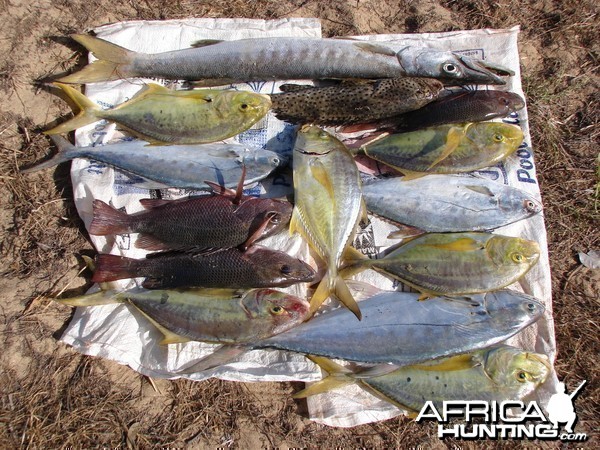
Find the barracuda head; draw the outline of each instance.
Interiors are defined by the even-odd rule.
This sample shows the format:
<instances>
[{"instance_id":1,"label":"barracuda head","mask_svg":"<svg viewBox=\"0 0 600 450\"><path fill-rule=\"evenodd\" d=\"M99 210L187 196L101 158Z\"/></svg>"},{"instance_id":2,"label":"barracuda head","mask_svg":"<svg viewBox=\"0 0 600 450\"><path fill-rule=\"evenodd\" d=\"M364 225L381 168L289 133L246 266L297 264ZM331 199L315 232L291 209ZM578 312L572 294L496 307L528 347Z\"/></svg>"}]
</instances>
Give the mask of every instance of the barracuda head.
<instances>
[{"instance_id":1,"label":"barracuda head","mask_svg":"<svg viewBox=\"0 0 600 450\"><path fill-rule=\"evenodd\" d=\"M530 393L545 381L551 370L551 366L548 357L545 355L531 352L527 352L520 349L508 346L499 346L484 350L484 370L487 376L493 381L500 386L508 388L517 394L518 399Z\"/></svg>"},{"instance_id":2,"label":"barracuda head","mask_svg":"<svg viewBox=\"0 0 600 450\"><path fill-rule=\"evenodd\" d=\"M400 64L409 76L420 76L431 77L443 80L446 85L488 84L503 85L507 82L498 75L515 75L512 71L501 66L465 56L449 51L442 51L420 47L414 47L408 46L399 51L396 55Z\"/></svg>"}]
</instances>

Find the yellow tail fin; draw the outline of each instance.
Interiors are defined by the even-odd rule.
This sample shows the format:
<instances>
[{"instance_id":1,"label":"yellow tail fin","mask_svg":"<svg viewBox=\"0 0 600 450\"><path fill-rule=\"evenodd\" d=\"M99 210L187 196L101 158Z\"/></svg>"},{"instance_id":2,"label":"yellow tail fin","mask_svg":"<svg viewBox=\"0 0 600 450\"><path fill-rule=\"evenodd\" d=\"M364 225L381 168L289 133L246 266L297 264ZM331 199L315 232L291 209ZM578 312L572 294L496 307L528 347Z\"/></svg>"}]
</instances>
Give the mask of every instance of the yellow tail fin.
<instances>
[{"instance_id":1,"label":"yellow tail fin","mask_svg":"<svg viewBox=\"0 0 600 450\"><path fill-rule=\"evenodd\" d=\"M349 370L324 357L308 356L309 359L317 364L330 375L293 395L293 398L305 398L310 396L327 392L350 384L354 384L355 380L351 376L352 372Z\"/></svg>"},{"instance_id":2,"label":"yellow tail fin","mask_svg":"<svg viewBox=\"0 0 600 450\"><path fill-rule=\"evenodd\" d=\"M136 53L104 40L88 35L71 35L73 39L88 49L98 60L86 66L78 72L61 78L57 80L66 83L78 84L107 81L136 76L130 67Z\"/></svg>"},{"instance_id":3,"label":"yellow tail fin","mask_svg":"<svg viewBox=\"0 0 600 450\"><path fill-rule=\"evenodd\" d=\"M93 102L80 92L70 86L59 83L53 83L53 85L62 89L76 104L81 111L74 117L50 130L43 132L50 135L55 134L65 133L95 122L101 119L96 115L102 110L99 106Z\"/></svg>"}]
</instances>

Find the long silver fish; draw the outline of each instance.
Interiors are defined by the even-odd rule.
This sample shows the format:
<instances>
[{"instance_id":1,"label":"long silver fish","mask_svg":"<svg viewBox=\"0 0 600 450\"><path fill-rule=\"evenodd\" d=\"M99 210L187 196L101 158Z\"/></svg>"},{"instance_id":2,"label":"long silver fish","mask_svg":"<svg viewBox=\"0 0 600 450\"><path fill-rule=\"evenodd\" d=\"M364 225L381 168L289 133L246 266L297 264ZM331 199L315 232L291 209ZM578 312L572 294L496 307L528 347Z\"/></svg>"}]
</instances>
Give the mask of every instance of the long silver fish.
<instances>
[{"instance_id":1,"label":"long silver fish","mask_svg":"<svg viewBox=\"0 0 600 450\"><path fill-rule=\"evenodd\" d=\"M539 319L544 312L544 306L532 296L509 290L500 290L463 299L434 298L424 301L417 301L419 294L400 292L384 292L360 302L363 319L358 323L348 310L341 308L320 315L283 334L254 344L252 348L271 348L366 363L392 363L400 366L419 363L428 360L462 353L489 346L507 339Z\"/></svg>"},{"instance_id":2,"label":"long silver fish","mask_svg":"<svg viewBox=\"0 0 600 450\"><path fill-rule=\"evenodd\" d=\"M426 232L451 232L491 230L532 216L542 211L542 204L530 194L517 188L492 181L486 178L470 176L438 175L429 176L406 181L399 177L377 180L363 187L363 195L369 211L395 222L417 228Z\"/></svg>"},{"instance_id":3,"label":"long silver fish","mask_svg":"<svg viewBox=\"0 0 600 450\"><path fill-rule=\"evenodd\" d=\"M48 168L75 158L85 158L102 162L146 179L147 180L135 180L135 185L142 188L153 189L168 187L210 190L209 186L203 181L209 181L231 188L237 185L242 176L242 166L246 167L245 183L249 184L263 179L282 164L283 158L271 151L259 149L251 149L243 145L222 143L166 146L160 148L149 146L146 142L137 140L91 147L76 147L60 136L52 135L51 139L58 148L58 152L53 158L21 171L27 173Z\"/></svg>"},{"instance_id":4,"label":"long silver fish","mask_svg":"<svg viewBox=\"0 0 600 450\"><path fill-rule=\"evenodd\" d=\"M437 408L441 408L444 401L484 400L497 402L521 399L532 392L545 381L552 369L547 355L526 351L506 345L502 345L423 364L405 367L389 372L389 368L385 367L382 375L376 372L382 368L368 369L364 372L355 373L325 358L317 357L310 358L328 372L329 376L294 395L294 398L302 398L356 383L372 394L414 414L418 413L427 401L432 401Z\"/></svg>"},{"instance_id":5,"label":"long silver fish","mask_svg":"<svg viewBox=\"0 0 600 450\"><path fill-rule=\"evenodd\" d=\"M196 43L196 48L192 48L154 54L137 53L93 36L77 34L71 37L84 46L99 59L78 72L59 79L66 83L84 83L104 81L130 77L162 77L172 79L201 80L214 80L214 84L223 84L234 81L342 78L391 78L403 76L435 77L451 84L506 84L499 75L512 75L511 71L481 60L477 60L449 51L440 51L422 47L406 47L397 52L384 44L345 39L329 39L286 37L257 38L228 41L207 40Z\"/></svg>"}]
</instances>

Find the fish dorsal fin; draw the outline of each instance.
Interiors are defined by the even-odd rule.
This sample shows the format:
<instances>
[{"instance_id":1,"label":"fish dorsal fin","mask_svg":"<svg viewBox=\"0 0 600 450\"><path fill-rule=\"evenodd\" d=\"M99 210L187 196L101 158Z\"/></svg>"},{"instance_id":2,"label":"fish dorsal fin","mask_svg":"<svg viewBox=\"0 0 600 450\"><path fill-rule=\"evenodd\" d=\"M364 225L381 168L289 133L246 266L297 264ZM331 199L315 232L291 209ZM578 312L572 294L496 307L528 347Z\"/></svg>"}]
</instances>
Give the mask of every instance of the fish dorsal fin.
<instances>
[{"instance_id":1,"label":"fish dorsal fin","mask_svg":"<svg viewBox=\"0 0 600 450\"><path fill-rule=\"evenodd\" d=\"M412 365L411 368L426 371L451 371L468 370L481 364L469 354L465 354L463 355L459 355L444 359L442 362L432 364Z\"/></svg>"},{"instance_id":2,"label":"fish dorsal fin","mask_svg":"<svg viewBox=\"0 0 600 450\"><path fill-rule=\"evenodd\" d=\"M194 48L199 48L208 46L224 42L224 40L212 39L201 39L203 40L198 40L191 43L191 47Z\"/></svg>"},{"instance_id":3,"label":"fish dorsal fin","mask_svg":"<svg viewBox=\"0 0 600 450\"><path fill-rule=\"evenodd\" d=\"M140 199L139 201L141 205L144 209L150 210L155 208L164 206L168 204L171 204L174 200L163 199L153 198L149 198L147 199Z\"/></svg>"},{"instance_id":4,"label":"fish dorsal fin","mask_svg":"<svg viewBox=\"0 0 600 450\"><path fill-rule=\"evenodd\" d=\"M468 251L476 251L485 248L481 243L476 240L472 238L467 237L463 237L448 243L436 244L423 244L423 245L449 251L465 252Z\"/></svg>"},{"instance_id":5,"label":"fish dorsal fin","mask_svg":"<svg viewBox=\"0 0 600 450\"><path fill-rule=\"evenodd\" d=\"M155 83L149 83L144 85L142 89L141 89L127 102L123 103L124 106L127 103L132 104L130 103L150 95L163 95L172 93L173 91L159 84Z\"/></svg>"},{"instance_id":6,"label":"fish dorsal fin","mask_svg":"<svg viewBox=\"0 0 600 450\"><path fill-rule=\"evenodd\" d=\"M361 50L372 53L395 57L397 52L396 52L388 47L381 45L368 42L357 42L353 44Z\"/></svg>"}]
</instances>

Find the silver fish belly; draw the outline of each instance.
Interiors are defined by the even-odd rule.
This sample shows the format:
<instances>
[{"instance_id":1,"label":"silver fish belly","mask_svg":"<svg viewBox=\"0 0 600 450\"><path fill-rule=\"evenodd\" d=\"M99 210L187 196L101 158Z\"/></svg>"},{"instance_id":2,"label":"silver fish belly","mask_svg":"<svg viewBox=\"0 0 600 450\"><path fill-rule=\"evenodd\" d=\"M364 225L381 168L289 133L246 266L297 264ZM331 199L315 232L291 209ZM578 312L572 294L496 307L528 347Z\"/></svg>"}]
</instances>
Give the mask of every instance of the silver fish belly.
<instances>
[{"instance_id":1,"label":"silver fish belly","mask_svg":"<svg viewBox=\"0 0 600 450\"><path fill-rule=\"evenodd\" d=\"M427 232L454 232L491 230L532 216L542 210L542 204L530 194L519 189L480 177L444 175L430 175L426 177L407 181L397 178L378 180L363 186L363 194L368 210L377 215L402 224L418 228Z\"/></svg>"},{"instance_id":2,"label":"silver fish belly","mask_svg":"<svg viewBox=\"0 0 600 450\"><path fill-rule=\"evenodd\" d=\"M441 357L463 353L503 341L540 318L545 307L531 296L508 290L501 290L464 299L453 300L440 297L417 302L418 294L395 292L385 292L359 303L363 317L359 323L350 311L343 308L318 316L285 333L255 344L252 348L272 348L353 361L372 363L392 363L400 366L413 364Z\"/></svg>"}]
</instances>

